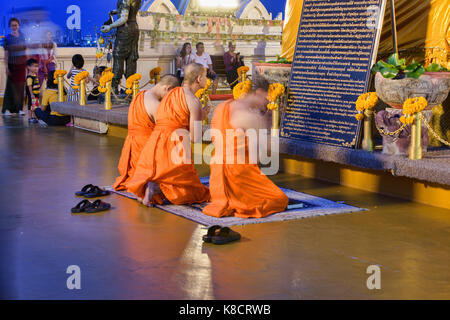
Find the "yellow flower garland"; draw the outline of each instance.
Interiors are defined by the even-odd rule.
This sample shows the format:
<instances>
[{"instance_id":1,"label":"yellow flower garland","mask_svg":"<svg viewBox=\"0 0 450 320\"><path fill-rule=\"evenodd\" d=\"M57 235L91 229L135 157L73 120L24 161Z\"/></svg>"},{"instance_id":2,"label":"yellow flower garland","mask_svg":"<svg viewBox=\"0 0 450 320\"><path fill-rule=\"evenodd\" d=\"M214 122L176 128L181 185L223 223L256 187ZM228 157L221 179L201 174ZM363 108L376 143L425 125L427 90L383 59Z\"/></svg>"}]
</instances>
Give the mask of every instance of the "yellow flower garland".
<instances>
[{"instance_id":1,"label":"yellow flower garland","mask_svg":"<svg viewBox=\"0 0 450 320\"><path fill-rule=\"evenodd\" d=\"M162 69L162 68L158 66L159 67L156 67L152 69L151 70L149 74L151 79L153 79L158 75L161 73Z\"/></svg>"},{"instance_id":2,"label":"yellow flower garland","mask_svg":"<svg viewBox=\"0 0 450 320\"><path fill-rule=\"evenodd\" d=\"M249 71L249 67L247 66L242 66L237 69L238 76L241 76L242 73L247 73Z\"/></svg>"},{"instance_id":3,"label":"yellow flower garland","mask_svg":"<svg viewBox=\"0 0 450 320\"><path fill-rule=\"evenodd\" d=\"M252 82L249 80L245 80L247 81L239 82L233 89L233 96L235 100L239 99L246 95L251 89L252 87Z\"/></svg>"},{"instance_id":4,"label":"yellow flower garland","mask_svg":"<svg viewBox=\"0 0 450 320\"><path fill-rule=\"evenodd\" d=\"M364 119L364 111L366 110L373 109L376 105L378 102L378 97L376 93L377 92L370 92L360 95L357 100L355 107L358 112L355 116L355 118L359 121Z\"/></svg>"},{"instance_id":5,"label":"yellow flower garland","mask_svg":"<svg viewBox=\"0 0 450 320\"><path fill-rule=\"evenodd\" d=\"M417 97L413 98L406 99L403 105L403 113L405 116L400 116L400 121L405 124L412 124L414 120L415 116L415 114L420 112L424 110L427 106L428 105L427 100L423 97Z\"/></svg>"},{"instance_id":6,"label":"yellow flower garland","mask_svg":"<svg viewBox=\"0 0 450 320\"><path fill-rule=\"evenodd\" d=\"M268 95L267 98L270 103L266 107L270 110L276 110L279 108L279 104L277 102L278 99L284 94L285 90L285 88L283 84L279 83L274 83L269 85Z\"/></svg>"},{"instance_id":7,"label":"yellow flower garland","mask_svg":"<svg viewBox=\"0 0 450 320\"><path fill-rule=\"evenodd\" d=\"M138 73L136 73L127 78L126 83L126 94L131 94L132 92L132 86L135 81L140 81L138 80L142 79L142 75Z\"/></svg>"},{"instance_id":8,"label":"yellow flower garland","mask_svg":"<svg viewBox=\"0 0 450 320\"><path fill-rule=\"evenodd\" d=\"M101 59L103 56L104 55L102 51L98 51L96 54L96 58L99 59Z\"/></svg>"},{"instance_id":9,"label":"yellow flower garland","mask_svg":"<svg viewBox=\"0 0 450 320\"><path fill-rule=\"evenodd\" d=\"M82 71L74 76L74 81L75 85L71 87L75 90L79 89L79 85L81 81L82 80L90 76L88 71Z\"/></svg>"},{"instance_id":10,"label":"yellow flower garland","mask_svg":"<svg viewBox=\"0 0 450 320\"><path fill-rule=\"evenodd\" d=\"M59 70L55 70L54 75L54 84L57 84L57 80L58 76L63 76L67 74L67 71L65 70L57 69Z\"/></svg>"},{"instance_id":11,"label":"yellow flower garland","mask_svg":"<svg viewBox=\"0 0 450 320\"><path fill-rule=\"evenodd\" d=\"M100 77L99 82L98 91L102 93L103 93L107 91L106 87L106 83L111 81L113 79L114 75L110 70L111 70L111 68L107 68L102 74L101 79Z\"/></svg>"},{"instance_id":12,"label":"yellow flower garland","mask_svg":"<svg viewBox=\"0 0 450 320\"><path fill-rule=\"evenodd\" d=\"M211 85L212 83L213 82L209 79L208 79L205 87L200 89L195 93L196 97L200 99L202 106L202 108L205 108L207 106L209 99L209 97L207 91Z\"/></svg>"}]
</instances>

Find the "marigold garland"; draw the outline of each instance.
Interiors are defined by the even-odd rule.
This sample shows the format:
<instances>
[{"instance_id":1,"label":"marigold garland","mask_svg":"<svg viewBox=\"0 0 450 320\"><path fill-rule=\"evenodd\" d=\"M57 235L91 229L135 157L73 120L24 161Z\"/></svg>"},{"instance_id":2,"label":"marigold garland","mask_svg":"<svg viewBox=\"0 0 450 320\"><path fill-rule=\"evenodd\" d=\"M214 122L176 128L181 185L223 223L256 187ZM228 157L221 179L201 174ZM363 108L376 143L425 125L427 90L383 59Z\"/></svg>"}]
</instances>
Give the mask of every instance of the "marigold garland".
<instances>
[{"instance_id":1,"label":"marigold garland","mask_svg":"<svg viewBox=\"0 0 450 320\"><path fill-rule=\"evenodd\" d=\"M276 110L279 108L279 104L277 102L278 99L284 94L285 90L285 88L283 84L279 83L273 83L269 85L268 95L267 98L270 103L266 107L270 110Z\"/></svg>"},{"instance_id":2,"label":"marigold garland","mask_svg":"<svg viewBox=\"0 0 450 320\"><path fill-rule=\"evenodd\" d=\"M204 108L208 105L209 97L207 91L211 85L212 83L213 82L209 79L207 79L207 83L206 83L205 87L200 89L195 93L196 97L200 99L202 106L202 108Z\"/></svg>"},{"instance_id":3,"label":"marigold garland","mask_svg":"<svg viewBox=\"0 0 450 320\"><path fill-rule=\"evenodd\" d=\"M67 72L68 71L59 69L54 71L54 84L57 84L57 80L58 76L63 76L67 74Z\"/></svg>"},{"instance_id":4,"label":"marigold garland","mask_svg":"<svg viewBox=\"0 0 450 320\"><path fill-rule=\"evenodd\" d=\"M79 85L81 81L82 80L90 76L88 71L82 71L74 76L74 81L75 85L71 88L75 90L79 89Z\"/></svg>"},{"instance_id":5,"label":"marigold garland","mask_svg":"<svg viewBox=\"0 0 450 320\"><path fill-rule=\"evenodd\" d=\"M252 83L250 80L246 80L246 81L239 82L233 89L233 96L235 100L239 99L246 95L250 91L252 87Z\"/></svg>"},{"instance_id":6,"label":"marigold garland","mask_svg":"<svg viewBox=\"0 0 450 320\"><path fill-rule=\"evenodd\" d=\"M412 98L406 99L403 105L403 114L405 115L400 117L400 121L405 124L411 124L413 123L415 118L415 114L420 112L424 110L427 106L428 104L427 100L423 97L416 97Z\"/></svg>"},{"instance_id":7,"label":"marigold garland","mask_svg":"<svg viewBox=\"0 0 450 320\"><path fill-rule=\"evenodd\" d=\"M138 80L142 79L142 75L138 73L136 73L127 78L126 82L126 86L127 90L126 89L126 94L131 94L132 92L131 87L132 89L132 86L135 81L140 81Z\"/></svg>"},{"instance_id":8,"label":"marigold garland","mask_svg":"<svg viewBox=\"0 0 450 320\"><path fill-rule=\"evenodd\" d=\"M149 74L151 79L153 79L158 75L161 73L162 69L162 68L158 66L159 67L154 67L156 68L151 69L150 74Z\"/></svg>"},{"instance_id":9,"label":"marigold garland","mask_svg":"<svg viewBox=\"0 0 450 320\"><path fill-rule=\"evenodd\" d=\"M107 68L102 74L101 78L99 80L98 92L104 93L107 91L106 87L106 83L112 81L114 75L111 71L110 72L111 68Z\"/></svg>"},{"instance_id":10,"label":"marigold garland","mask_svg":"<svg viewBox=\"0 0 450 320\"><path fill-rule=\"evenodd\" d=\"M102 51L98 51L96 54L96 58L99 59L101 59L103 56L104 55Z\"/></svg>"},{"instance_id":11,"label":"marigold garland","mask_svg":"<svg viewBox=\"0 0 450 320\"><path fill-rule=\"evenodd\" d=\"M241 76L243 72L244 73L247 73L249 71L249 67L247 66L242 66L238 68L237 71L238 75Z\"/></svg>"},{"instance_id":12,"label":"marigold garland","mask_svg":"<svg viewBox=\"0 0 450 320\"><path fill-rule=\"evenodd\" d=\"M366 110L373 109L376 105L378 102L378 97L376 93L377 92L368 92L359 96L357 100L355 105L356 109L358 112L355 116L355 118L359 121L364 119L364 111Z\"/></svg>"}]
</instances>

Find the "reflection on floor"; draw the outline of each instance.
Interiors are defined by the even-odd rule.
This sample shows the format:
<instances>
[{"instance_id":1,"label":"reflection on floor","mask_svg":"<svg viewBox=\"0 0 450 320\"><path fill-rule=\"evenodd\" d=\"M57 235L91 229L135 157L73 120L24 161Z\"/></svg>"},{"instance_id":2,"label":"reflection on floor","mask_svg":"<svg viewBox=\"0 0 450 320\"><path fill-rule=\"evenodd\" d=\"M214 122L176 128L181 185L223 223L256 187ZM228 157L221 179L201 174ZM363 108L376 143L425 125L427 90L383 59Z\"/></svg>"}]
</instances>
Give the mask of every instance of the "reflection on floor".
<instances>
[{"instance_id":1,"label":"reflection on floor","mask_svg":"<svg viewBox=\"0 0 450 320\"><path fill-rule=\"evenodd\" d=\"M440 209L344 187L295 175L280 174L272 178L278 185L349 204L370 209L366 214L345 214L298 220L233 227L244 236L240 242L224 246L202 244L201 236L206 232L200 225L169 213L140 206L133 200L114 195L104 199L113 205L112 211L91 216L70 214L70 209L80 200L73 195L76 190L85 184L110 185L117 174L116 167L123 140L80 131L72 128L43 128L29 125L24 118L0 117L0 151L2 162L0 172L0 298L53 299L312 299L346 298L363 299L450 298L450 255L450 210ZM370 275L365 272L369 265L379 265L381 272L381 290L369 290L365 284ZM66 282L70 275L65 272L71 264L81 268L81 290L67 290ZM208 175L208 167L198 167L199 175Z\"/></svg>"}]
</instances>

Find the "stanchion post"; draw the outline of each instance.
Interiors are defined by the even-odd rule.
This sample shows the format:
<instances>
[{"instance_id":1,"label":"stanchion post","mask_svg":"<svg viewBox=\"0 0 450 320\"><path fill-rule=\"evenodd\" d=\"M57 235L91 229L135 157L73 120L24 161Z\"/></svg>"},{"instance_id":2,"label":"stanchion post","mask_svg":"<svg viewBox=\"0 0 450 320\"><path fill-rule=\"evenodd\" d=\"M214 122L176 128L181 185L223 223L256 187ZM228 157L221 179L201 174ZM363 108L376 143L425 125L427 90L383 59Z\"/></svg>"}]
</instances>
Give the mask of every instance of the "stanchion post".
<instances>
[{"instance_id":1,"label":"stanchion post","mask_svg":"<svg viewBox=\"0 0 450 320\"><path fill-rule=\"evenodd\" d=\"M139 92L139 81L133 81L132 88L132 95L133 99L136 97Z\"/></svg>"},{"instance_id":2,"label":"stanchion post","mask_svg":"<svg viewBox=\"0 0 450 320\"><path fill-rule=\"evenodd\" d=\"M414 160L418 160L422 159L422 154L421 133L421 126L422 114L423 113L419 112L414 115L414 122L412 123L411 132L411 140L409 150L409 159Z\"/></svg>"},{"instance_id":3,"label":"stanchion post","mask_svg":"<svg viewBox=\"0 0 450 320\"><path fill-rule=\"evenodd\" d=\"M372 133L372 131L373 111L367 108L364 112L365 117L364 118L364 135L363 140L361 145L362 149L368 151L372 152L374 149Z\"/></svg>"},{"instance_id":4,"label":"stanchion post","mask_svg":"<svg viewBox=\"0 0 450 320\"><path fill-rule=\"evenodd\" d=\"M105 106L105 110L111 110L112 105L111 101L112 83L113 82L109 81L107 82L106 83L105 101L104 106Z\"/></svg>"},{"instance_id":5,"label":"stanchion post","mask_svg":"<svg viewBox=\"0 0 450 320\"><path fill-rule=\"evenodd\" d=\"M58 102L64 102L64 82L63 75L59 74L58 74L57 78L58 90Z\"/></svg>"},{"instance_id":6,"label":"stanchion post","mask_svg":"<svg viewBox=\"0 0 450 320\"><path fill-rule=\"evenodd\" d=\"M79 105L84 106L86 105L86 88L85 79L82 79L80 82L80 86L79 88L80 92L80 96Z\"/></svg>"}]
</instances>

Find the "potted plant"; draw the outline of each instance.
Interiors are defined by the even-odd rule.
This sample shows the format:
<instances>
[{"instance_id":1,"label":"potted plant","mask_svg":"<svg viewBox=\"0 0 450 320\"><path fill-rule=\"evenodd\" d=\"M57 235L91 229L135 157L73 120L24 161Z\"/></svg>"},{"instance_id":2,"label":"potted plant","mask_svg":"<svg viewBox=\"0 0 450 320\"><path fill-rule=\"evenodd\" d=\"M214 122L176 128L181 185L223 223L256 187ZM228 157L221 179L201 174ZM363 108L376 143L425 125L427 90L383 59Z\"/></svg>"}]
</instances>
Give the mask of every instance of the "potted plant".
<instances>
[{"instance_id":1,"label":"potted plant","mask_svg":"<svg viewBox=\"0 0 450 320\"><path fill-rule=\"evenodd\" d=\"M447 98L450 88L450 73L448 69L438 64L433 63L425 68L422 64L415 62L406 65L406 59L399 59L398 54L393 54L385 61L379 60L372 68L372 72L376 73L375 78L375 87L378 97L395 109L401 109L406 99L423 96L428 102L428 109L441 104Z\"/></svg>"}]
</instances>

